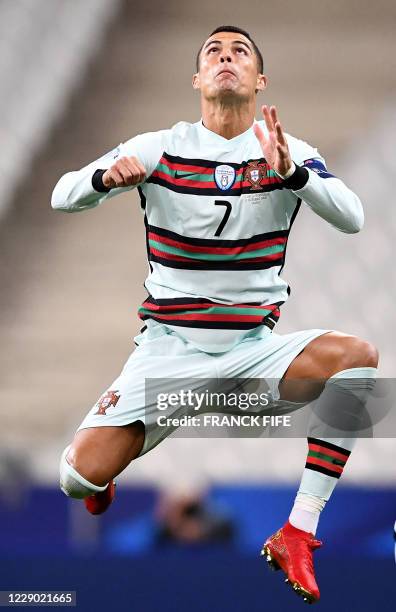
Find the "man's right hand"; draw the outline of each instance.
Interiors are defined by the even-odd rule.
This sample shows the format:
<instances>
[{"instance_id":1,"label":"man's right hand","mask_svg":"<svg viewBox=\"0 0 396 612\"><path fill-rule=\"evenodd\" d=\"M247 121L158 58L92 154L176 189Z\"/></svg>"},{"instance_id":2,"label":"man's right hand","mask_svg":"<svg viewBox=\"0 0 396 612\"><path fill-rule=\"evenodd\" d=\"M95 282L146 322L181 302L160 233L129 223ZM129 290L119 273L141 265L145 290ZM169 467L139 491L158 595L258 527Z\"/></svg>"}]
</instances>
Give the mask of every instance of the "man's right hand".
<instances>
[{"instance_id":1,"label":"man's right hand","mask_svg":"<svg viewBox=\"0 0 396 612\"><path fill-rule=\"evenodd\" d=\"M102 175L102 181L105 187L110 189L118 187L122 187L133 186L143 182L146 175L146 170L139 160L135 157L131 156L132 157L122 157Z\"/></svg>"}]
</instances>

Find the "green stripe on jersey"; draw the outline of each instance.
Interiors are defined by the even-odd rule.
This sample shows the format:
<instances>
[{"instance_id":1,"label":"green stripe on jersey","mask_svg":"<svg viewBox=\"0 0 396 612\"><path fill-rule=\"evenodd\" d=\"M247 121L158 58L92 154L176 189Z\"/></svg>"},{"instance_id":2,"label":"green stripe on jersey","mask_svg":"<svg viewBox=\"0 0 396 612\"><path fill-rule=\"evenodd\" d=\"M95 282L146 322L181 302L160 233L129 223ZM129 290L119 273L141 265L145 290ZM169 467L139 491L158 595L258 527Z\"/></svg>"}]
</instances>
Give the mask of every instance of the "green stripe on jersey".
<instances>
[{"instance_id":1,"label":"green stripe on jersey","mask_svg":"<svg viewBox=\"0 0 396 612\"><path fill-rule=\"evenodd\" d=\"M283 252L284 250L285 244L275 245L262 249L258 249L253 251L247 251L236 254L221 254L199 253L195 253L178 248L152 239L149 239L149 244L154 248L163 252L184 257L191 259L204 260L211 260L218 261L231 260L254 259L254 258Z\"/></svg>"},{"instance_id":2,"label":"green stripe on jersey","mask_svg":"<svg viewBox=\"0 0 396 612\"><path fill-rule=\"evenodd\" d=\"M259 308L227 307L219 307L216 306L203 309L202 308L191 310L182 310L175 312L163 311L165 312L151 310L141 307L138 311L146 314L154 315L169 314L175 315L198 314L231 314L240 315L263 316L271 313L273 309Z\"/></svg>"},{"instance_id":3,"label":"green stripe on jersey","mask_svg":"<svg viewBox=\"0 0 396 612\"><path fill-rule=\"evenodd\" d=\"M178 178L184 179L183 178L185 174L189 180L193 180L203 182L214 182L214 169L210 174L204 173L192 173L188 170L175 170L160 162L155 169L156 170L164 173L174 178L177 171ZM241 181L243 177L243 172L241 172L236 175L236 182Z\"/></svg>"}]
</instances>

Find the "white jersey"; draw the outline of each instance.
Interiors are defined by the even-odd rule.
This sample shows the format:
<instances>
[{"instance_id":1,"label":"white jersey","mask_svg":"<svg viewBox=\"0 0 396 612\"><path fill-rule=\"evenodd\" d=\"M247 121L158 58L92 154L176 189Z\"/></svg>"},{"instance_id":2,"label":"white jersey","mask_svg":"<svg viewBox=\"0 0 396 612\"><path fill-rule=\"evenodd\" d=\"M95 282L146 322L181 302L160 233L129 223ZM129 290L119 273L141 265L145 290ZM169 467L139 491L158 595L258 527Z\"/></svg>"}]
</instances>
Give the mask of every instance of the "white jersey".
<instances>
[{"instance_id":1,"label":"white jersey","mask_svg":"<svg viewBox=\"0 0 396 612\"><path fill-rule=\"evenodd\" d=\"M303 200L318 214L342 232L358 232L363 223L363 212L359 198L327 170L323 158L308 144L289 135L287 139L292 159L299 166L304 166L302 187L281 179L267 163L252 128L229 140L209 130L200 121L193 124L181 122L170 129L136 136L81 170L64 174L53 191L52 206L57 209L73 212L91 208L128 188L97 191L92 180L96 171L109 168L118 157L135 156L143 163L147 172L145 180L139 187L147 235L147 247L150 272L145 284L149 295L138 312L142 319L150 318L172 327L178 333L209 353L228 350L246 334L265 326L272 328L278 319L280 306L286 301L290 291L287 283L281 276L290 229ZM266 133L264 121L259 123Z\"/></svg>"}]
</instances>

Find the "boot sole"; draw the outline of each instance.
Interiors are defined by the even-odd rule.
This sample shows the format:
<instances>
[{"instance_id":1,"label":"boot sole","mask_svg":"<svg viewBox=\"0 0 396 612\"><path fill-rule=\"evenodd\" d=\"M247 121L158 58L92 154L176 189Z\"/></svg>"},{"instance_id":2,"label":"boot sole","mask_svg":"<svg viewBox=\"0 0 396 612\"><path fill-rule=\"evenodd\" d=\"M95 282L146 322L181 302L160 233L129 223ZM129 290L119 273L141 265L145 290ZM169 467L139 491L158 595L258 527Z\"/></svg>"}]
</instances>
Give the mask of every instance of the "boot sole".
<instances>
[{"instance_id":1,"label":"boot sole","mask_svg":"<svg viewBox=\"0 0 396 612\"><path fill-rule=\"evenodd\" d=\"M296 594L297 595L303 598L303 601L309 604L312 604L318 601L311 593L306 590L297 582L292 583L287 577L284 582L289 585ZM277 571L282 569L279 564L276 560L272 555L270 548L268 546L264 546L260 554L261 556L265 557L268 567L273 571Z\"/></svg>"}]
</instances>

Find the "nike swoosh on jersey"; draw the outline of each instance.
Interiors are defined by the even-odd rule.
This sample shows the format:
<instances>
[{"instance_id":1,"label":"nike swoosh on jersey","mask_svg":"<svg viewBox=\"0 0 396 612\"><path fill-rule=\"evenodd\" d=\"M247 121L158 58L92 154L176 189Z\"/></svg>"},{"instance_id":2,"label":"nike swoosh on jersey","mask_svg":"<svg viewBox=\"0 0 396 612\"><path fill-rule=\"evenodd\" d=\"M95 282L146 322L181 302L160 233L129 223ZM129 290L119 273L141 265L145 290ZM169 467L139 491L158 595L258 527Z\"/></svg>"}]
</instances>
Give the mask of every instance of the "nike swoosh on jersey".
<instances>
[{"instance_id":1,"label":"nike swoosh on jersey","mask_svg":"<svg viewBox=\"0 0 396 612\"><path fill-rule=\"evenodd\" d=\"M195 176L198 174L196 173L189 173L183 174L185 173L180 174L176 169L175 173L175 177L176 179L181 178L181 179L186 178L191 176Z\"/></svg>"}]
</instances>

